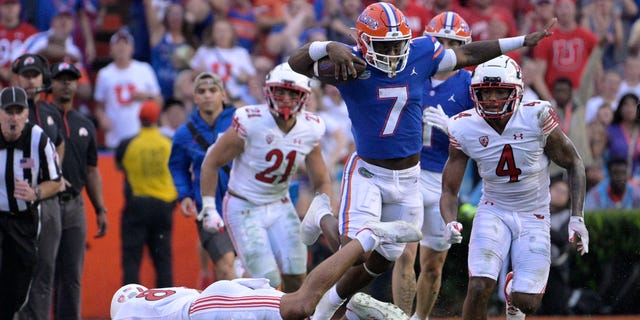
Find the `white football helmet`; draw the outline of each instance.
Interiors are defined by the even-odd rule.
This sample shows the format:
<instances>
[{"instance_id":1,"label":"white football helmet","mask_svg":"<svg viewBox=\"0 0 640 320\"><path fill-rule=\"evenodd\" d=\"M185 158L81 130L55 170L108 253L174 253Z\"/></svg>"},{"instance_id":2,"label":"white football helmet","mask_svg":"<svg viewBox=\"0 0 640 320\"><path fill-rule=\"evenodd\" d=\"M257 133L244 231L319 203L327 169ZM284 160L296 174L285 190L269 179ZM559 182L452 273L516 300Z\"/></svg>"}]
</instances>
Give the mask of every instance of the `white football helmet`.
<instances>
[{"instance_id":1,"label":"white football helmet","mask_svg":"<svg viewBox=\"0 0 640 320\"><path fill-rule=\"evenodd\" d=\"M356 21L357 44L366 62L370 65L384 72L388 73L389 77L394 77L397 72L401 72L406 66L410 49L411 31L406 18L402 12L390 3L382 2L378 2L372 4L365 8ZM395 42L399 48L399 53L390 55L382 52L377 52L374 44L382 42Z\"/></svg>"},{"instance_id":2,"label":"white football helmet","mask_svg":"<svg viewBox=\"0 0 640 320\"><path fill-rule=\"evenodd\" d=\"M139 284L127 284L116 291L112 298L111 302L110 315L112 319L116 316L122 305L127 301L133 298L142 292L143 292L149 289Z\"/></svg>"},{"instance_id":3,"label":"white football helmet","mask_svg":"<svg viewBox=\"0 0 640 320\"><path fill-rule=\"evenodd\" d=\"M500 118L505 117L513 113L520 103L523 95L523 84L521 68L515 61L507 56L502 55L477 66L472 75L470 90L478 114L485 118ZM507 99L494 101L484 100L482 95L480 94L483 89L511 89L512 91ZM486 111L485 105L494 105L496 104L502 104L502 108L498 111Z\"/></svg>"},{"instance_id":4,"label":"white football helmet","mask_svg":"<svg viewBox=\"0 0 640 320\"><path fill-rule=\"evenodd\" d=\"M311 88L311 79L292 70L288 63L283 63L278 65L271 71L267 75L265 81L265 86L264 90L268 105L274 114L287 120L296 114L301 111L310 94ZM282 88L298 92L298 96L290 101L284 96L278 96L274 93L276 88Z\"/></svg>"}]
</instances>

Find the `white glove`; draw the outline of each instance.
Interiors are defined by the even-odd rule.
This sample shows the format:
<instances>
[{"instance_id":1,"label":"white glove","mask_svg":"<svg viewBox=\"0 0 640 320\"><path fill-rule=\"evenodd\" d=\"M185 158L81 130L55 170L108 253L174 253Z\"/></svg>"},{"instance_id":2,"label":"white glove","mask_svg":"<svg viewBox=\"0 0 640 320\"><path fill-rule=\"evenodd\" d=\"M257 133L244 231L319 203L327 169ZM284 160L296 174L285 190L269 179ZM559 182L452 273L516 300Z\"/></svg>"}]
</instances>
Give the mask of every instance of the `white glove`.
<instances>
[{"instance_id":1,"label":"white glove","mask_svg":"<svg viewBox=\"0 0 640 320\"><path fill-rule=\"evenodd\" d=\"M570 243L574 243L576 233L578 236L577 247L577 251L582 255L588 253L589 249L589 234L587 229L584 223L584 218L580 216L571 216L568 227L569 241Z\"/></svg>"},{"instance_id":2,"label":"white glove","mask_svg":"<svg viewBox=\"0 0 640 320\"><path fill-rule=\"evenodd\" d=\"M204 196L202 200L203 200L203 208L196 218L202 222L203 228L208 231L216 233L221 231L224 227L224 223L220 215L217 211L215 204L215 197L208 197Z\"/></svg>"},{"instance_id":3,"label":"white glove","mask_svg":"<svg viewBox=\"0 0 640 320\"><path fill-rule=\"evenodd\" d=\"M448 134L448 124L449 118L444 112L441 105L439 103L436 108L432 107L426 107L423 112L423 122L435 127L441 130L446 134Z\"/></svg>"},{"instance_id":4,"label":"white glove","mask_svg":"<svg viewBox=\"0 0 640 320\"><path fill-rule=\"evenodd\" d=\"M456 221L454 221L447 223L445 227L444 234L445 241L446 241L451 244L461 243L463 237L462 236L461 232L463 228L462 224Z\"/></svg>"}]
</instances>

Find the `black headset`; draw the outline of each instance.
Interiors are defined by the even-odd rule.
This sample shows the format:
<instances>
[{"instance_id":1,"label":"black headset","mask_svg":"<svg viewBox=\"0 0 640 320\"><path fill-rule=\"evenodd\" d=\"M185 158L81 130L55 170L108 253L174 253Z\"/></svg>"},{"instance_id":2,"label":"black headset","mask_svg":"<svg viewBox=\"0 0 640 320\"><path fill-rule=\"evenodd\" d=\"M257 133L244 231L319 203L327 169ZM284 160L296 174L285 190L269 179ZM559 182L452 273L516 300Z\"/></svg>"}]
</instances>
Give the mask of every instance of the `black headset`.
<instances>
[{"instance_id":1,"label":"black headset","mask_svg":"<svg viewBox=\"0 0 640 320\"><path fill-rule=\"evenodd\" d=\"M38 60L42 63L43 67L41 71L43 78L43 87L38 91L43 92L50 92L51 86L51 72L48 60L40 54L24 54L19 57L12 63L11 68L12 72L19 75L19 69L22 65L25 58L31 57Z\"/></svg>"}]
</instances>

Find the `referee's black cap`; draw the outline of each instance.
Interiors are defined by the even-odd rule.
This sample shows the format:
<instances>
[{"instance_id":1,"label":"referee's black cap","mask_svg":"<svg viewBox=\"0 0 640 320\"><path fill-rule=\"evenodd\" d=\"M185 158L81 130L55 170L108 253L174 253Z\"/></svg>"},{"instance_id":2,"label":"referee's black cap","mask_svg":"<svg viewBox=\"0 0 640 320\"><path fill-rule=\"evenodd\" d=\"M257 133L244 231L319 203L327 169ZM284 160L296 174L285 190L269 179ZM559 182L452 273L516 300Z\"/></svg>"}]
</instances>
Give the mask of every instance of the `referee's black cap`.
<instances>
[{"instance_id":1,"label":"referee's black cap","mask_svg":"<svg viewBox=\"0 0 640 320\"><path fill-rule=\"evenodd\" d=\"M0 92L0 108L5 109L12 106L20 106L24 108L28 108L27 95L24 89L17 87L7 87Z\"/></svg>"}]
</instances>

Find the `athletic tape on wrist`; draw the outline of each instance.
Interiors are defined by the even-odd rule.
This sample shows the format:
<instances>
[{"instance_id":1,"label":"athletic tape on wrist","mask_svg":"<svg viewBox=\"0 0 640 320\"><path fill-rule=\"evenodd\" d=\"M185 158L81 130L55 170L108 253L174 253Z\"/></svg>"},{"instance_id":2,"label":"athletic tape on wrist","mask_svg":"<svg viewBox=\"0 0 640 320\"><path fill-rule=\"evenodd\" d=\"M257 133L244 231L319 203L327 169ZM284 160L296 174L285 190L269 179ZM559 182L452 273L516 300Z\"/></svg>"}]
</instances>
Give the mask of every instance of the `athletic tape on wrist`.
<instances>
[{"instance_id":1,"label":"athletic tape on wrist","mask_svg":"<svg viewBox=\"0 0 640 320\"><path fill-rule=\"evenodd\" d=\"M313 41L309 47L309 56L310 56L312 60L317 61L324 57L328 55L327 48L327 47L330 42L331 41Z\"/></svg>"},{"instance_id":2,"label":"athletic tape on wrist","mask_svg":"<svg viewBox=\"0 0 640 320\"><path fill-rule=\"evenodd\" d=\"M498 40L502 54L524 47L524 42L525 36L517 36L519 37L502 38Z\"/></svg>"}]
</instances>

